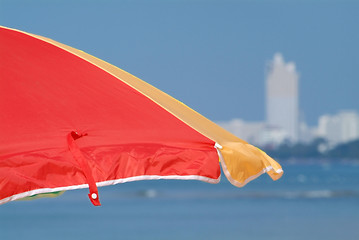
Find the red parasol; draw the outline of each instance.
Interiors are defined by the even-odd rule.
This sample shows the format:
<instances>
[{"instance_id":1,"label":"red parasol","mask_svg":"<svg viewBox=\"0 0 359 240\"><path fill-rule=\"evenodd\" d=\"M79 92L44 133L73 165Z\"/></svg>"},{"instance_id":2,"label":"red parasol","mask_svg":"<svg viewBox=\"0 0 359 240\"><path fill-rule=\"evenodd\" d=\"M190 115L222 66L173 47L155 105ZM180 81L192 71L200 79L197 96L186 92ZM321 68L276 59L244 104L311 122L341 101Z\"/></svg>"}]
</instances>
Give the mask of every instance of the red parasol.
<instances>
[{"instance_id":1,"label":"red parasol","mask_svg":"<svg viewBox=\"0 0 359 240\"><path fill-rule=\"evenodd\" d=\"M213 183L219 182L220 174L219 157L226 177L236 186L242 186L266 171L275 181L283 174L280 165L260 150L231 134L175 99L128 73L81 51L43 37L0 26L0 204L34 195L89 187L90 192L89 196L94 205L100 205L97 187L138 180L153 179L195 179Z\"/></svg>"}]
</instances>

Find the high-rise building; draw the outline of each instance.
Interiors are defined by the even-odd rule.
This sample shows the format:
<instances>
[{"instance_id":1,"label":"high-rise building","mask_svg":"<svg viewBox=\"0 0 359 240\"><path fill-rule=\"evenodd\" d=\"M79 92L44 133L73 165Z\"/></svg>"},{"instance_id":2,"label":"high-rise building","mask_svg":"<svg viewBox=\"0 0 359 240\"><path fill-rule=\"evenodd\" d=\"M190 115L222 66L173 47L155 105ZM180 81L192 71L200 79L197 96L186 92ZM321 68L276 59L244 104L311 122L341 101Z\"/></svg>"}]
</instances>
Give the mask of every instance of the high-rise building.
<instances>
[{"instance_id":1,"label":"high-rise building","mask_svg":"<svg viewBox=\"0 0 359 240\"><path fill-rule=\"evenodd\" d=\"M266 87L266 111L267 122L270 126L277 127L285 131L287 135L287 139L292 142L297 142L299 134L299 120L298 85L299 75L296 71L296 65L292 62L285 63L281 54L280 53L276 53L273 60L269 64L267 72Z\"/></svg>"}]
</instances>

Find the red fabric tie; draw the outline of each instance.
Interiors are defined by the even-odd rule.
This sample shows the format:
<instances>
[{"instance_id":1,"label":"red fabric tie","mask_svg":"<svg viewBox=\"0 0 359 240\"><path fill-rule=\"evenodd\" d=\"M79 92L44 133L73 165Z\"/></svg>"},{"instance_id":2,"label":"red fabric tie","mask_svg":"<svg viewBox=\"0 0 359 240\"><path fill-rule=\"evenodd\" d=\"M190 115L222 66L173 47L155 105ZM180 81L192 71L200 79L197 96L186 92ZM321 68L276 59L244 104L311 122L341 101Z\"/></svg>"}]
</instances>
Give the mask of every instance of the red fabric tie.
<instances>
[{"instance_id":1,"label":"red fabric tie","mask_svg":"<svg viewBox=\"0 0 359 240\"><path fill-rule=\"evenodd\" d=\"M98 206L102 205L101 204L99 200L99 196L97 186L92 174L92 172L89 166L87 161L79 148L75 142L75 140L82 137L88 135L86 134L82 134L80 135L76 132L72 131L72 132L68 134L67 138L69 149L72 154L74 158L79 164L86 178L89 188L90 193L88 194L89 198L93 205Z\"/></svg>"}]
</instances>

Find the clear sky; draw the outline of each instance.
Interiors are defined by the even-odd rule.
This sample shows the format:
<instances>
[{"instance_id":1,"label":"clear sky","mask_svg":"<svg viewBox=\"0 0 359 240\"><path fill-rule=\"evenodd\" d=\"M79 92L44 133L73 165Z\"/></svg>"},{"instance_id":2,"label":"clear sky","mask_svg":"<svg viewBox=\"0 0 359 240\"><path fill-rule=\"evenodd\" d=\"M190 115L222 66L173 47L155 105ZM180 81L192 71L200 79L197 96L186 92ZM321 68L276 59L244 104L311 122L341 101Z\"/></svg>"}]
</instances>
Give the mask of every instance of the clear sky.
<instances>
[{"instance_id":1,"label":"clear sky","mask_svg":"<svg viewBox=\"0 0 359 240\"><path fill-rule=\"evenodd\" d=\"M265 66L276 52L281 52L286 61L294 61L300 74L300 107L308 124L314 125L320 115L336 113L343 109L359 110L359 1L339 0L326 1L242 0L191 0L134 0L130 1L116 0L31 0L0 0L0 25L10 27L45 36L80 49L115 65L150 83L180 100L212 120L216 121L240 118L249 121L263 121L265 117Z\"/></svg>"}]
</instances>

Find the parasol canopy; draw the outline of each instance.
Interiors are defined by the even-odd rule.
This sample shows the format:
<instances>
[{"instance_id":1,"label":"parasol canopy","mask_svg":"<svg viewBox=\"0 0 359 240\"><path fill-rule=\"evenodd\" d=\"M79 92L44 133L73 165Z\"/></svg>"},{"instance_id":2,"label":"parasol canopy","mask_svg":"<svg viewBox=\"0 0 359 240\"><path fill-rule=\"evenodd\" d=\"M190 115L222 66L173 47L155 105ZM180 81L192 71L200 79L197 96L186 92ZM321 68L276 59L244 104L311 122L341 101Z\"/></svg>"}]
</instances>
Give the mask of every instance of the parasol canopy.
<instances>
[{"instance_id":1,"label":"parasol canopy","mask_svg":"<svg viewBox=\"0 0 359 240\"><path fill-rule=\"evenodd\" d=\"M100 205L98 187L139 180L156 179L194 179L217 184L220 179L220 163L225 175L233 185L241 187L266 172L275 180L279 179L283 173L281 166L264 152L233 135L172 97L121 69L81 51L44 37L0 26L0 204L40 194L46 194L75 189L89 188L89 197L94 205Z\"/></svg>"}]
</instances>

